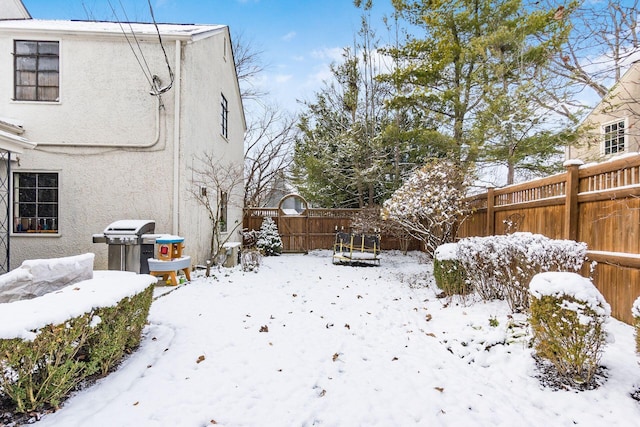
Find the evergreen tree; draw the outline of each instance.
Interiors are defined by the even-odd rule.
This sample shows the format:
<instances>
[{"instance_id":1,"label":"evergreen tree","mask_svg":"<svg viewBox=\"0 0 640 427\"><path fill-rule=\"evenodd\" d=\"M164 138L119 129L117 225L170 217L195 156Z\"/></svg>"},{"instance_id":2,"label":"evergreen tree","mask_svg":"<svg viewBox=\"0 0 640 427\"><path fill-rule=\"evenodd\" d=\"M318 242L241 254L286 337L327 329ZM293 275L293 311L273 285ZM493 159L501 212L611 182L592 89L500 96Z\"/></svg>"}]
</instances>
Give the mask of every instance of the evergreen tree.
<instances>
[{"instance_id":1,"label":"evergreen tree","mask_svg":"<svg viewBox=\"0 0 640 427\"><path fill-rule=\"evenodd\" d=\"M380 58L377 54L375 35L369 25L369 17L364 13L358 40L352 48L344 48L343 62L331 66L333 77L317 95L315 101L307 103L300 122L301 135L295 145L293 174L294 182L302 195L312 203L327 207L361 207L379 203L391 193L387 187L390 180L389 167L393 153L392 145L397 141L381 138L381 132L391 121L389 109L384 105L390 96L389 85L374 78L381 72Z\"/></svg>"},{"instance_id":2,"label":"evergreen tree","mask_svg":"<svg viewBox=\"0 0 640 427\"><path fill-rule=\"evenodd\" d=\"M477 161L486 157L483 152L488 132L497 132L496 123L508 122L514 109L526 107L528 114L537 113L536 106L524 103L529 95L523 88L549 58L550 54L559 44L564 34L561 21L555 20L551 11L536 10L523 5L521 0L440 0L418 1L394 0L393 3L399 15L418 28L404 45L388 51L402 64L385 78L403 90L394 99L395 106L423 111L435 125L449 157L464 168L473 168ZM521 135L520 139L535 143L535 128ZM528 156L524 154L520 157L513 155L506 162L513 162ZM541 138L541 147L548 143L549 138ZM519 143L515 148L521 150L528 145ZM507 134L501 133L502 142L506 142ZM538 151L549 153L546 148ZM493 156L501 152L495 149ZM512 123L513 131L517 123Z\"/></svg>"},{"instance_id":3,"label":"evergreen tree","mask_svg":"<svg viewBox=\"0 0 640 427\"><path fill-rule=\"evenodd\" d=\"M272 218L268 217L265 217L262 222L256 246L265 256L280 255L282 252L283 244L276 225Z\"/></svg>"}]
</instances>

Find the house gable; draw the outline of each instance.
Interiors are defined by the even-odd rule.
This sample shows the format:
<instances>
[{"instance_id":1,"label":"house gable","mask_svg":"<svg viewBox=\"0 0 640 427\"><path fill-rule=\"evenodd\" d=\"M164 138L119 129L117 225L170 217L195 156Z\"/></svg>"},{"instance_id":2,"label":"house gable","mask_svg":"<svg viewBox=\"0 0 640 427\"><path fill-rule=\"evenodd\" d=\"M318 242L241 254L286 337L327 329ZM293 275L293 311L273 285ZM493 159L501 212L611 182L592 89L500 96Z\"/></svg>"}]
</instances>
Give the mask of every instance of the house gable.
<instances>
[{"instance_id":1,"label":"house gable","mask_svg":"<svg viewBox=\"0 0 640 427\"><path fill-rule=\"evenodd\" d=\"M589 114L582 123L581 128L584 134L579 143L566 149L566 159L574 159L578 158L588 162L605 160L616 155L640 151L640 136L636 130L640 125L640 62L635 62L612 88L609 92Z\"/></svg>"},{"instance_id":2,"label":"house gable","mask_svg":"<svg viewBox=\"0 0 640 427\"><path fill-rule=\"evenodd\" d=\"M0 20L27 19L32 19L29 13L23 4L21 0L0 0Z\"/></svg>"}]
</instances>

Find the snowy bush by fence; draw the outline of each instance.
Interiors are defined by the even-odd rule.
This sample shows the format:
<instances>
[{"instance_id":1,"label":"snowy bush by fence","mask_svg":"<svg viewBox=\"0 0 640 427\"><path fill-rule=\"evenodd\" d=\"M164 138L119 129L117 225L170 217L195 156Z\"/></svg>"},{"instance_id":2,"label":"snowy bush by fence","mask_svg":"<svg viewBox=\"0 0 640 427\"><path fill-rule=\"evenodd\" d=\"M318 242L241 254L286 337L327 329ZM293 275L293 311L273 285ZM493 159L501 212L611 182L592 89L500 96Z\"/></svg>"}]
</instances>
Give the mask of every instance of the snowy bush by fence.
<instances>
[{"instance_id":1,"label":"snowy bush by fence","mask_svg":"<svg viewBox=\"0 0 640 427\"><path fill-rule=\"evenodd\" d=\"M610 306L590 280L575 273L565 272L547 272L534 276L530 284L531 308L531 324L535 351L538 356L551 362L560 376L578 385L590 382L596 372L606 340L604 325L611 313Z\"/></svg>"},{"instance_id":2,"label":"snowy bush by fence","mask_svg":"<svg viewBox=\"0 0 640 427\"><path fill-rule=\"evenodd\" d=\"M458 241L456 256L466 271L473 287L483 299L506 299L512 311L521 312L527 309L529 305L528 287L531 279L535 274L550 271L563 271L576 272L580 270L584 262L586 254L586 244L568 240L553 240L539 234L521 232L508 235L465 238Z\"/></svg>"},{"instance_id":3,"label":"snowy bush by fence","mask_svg":"<svg viewBox=\"0 0 640 427\"><path fill-rule=\"evenodd\" d=\"M136 347L139 343L153 297L153 286L158 280L152 276L118 271L94 272L94 279L82 281L53 292L32 299L0 304L0 395L11 400L17 412L28 412L49 406L55 408L84 379L95 374L104 375L121 360L122 356Z\"/></svg>"},{"instance_id":4,"label":"snowy bush by fence","mask_svg":"<svg viewBox=\"0 0 640 427\"><path fill-rule=\"evenodd\" d=\"M421 168L416 170L390 198L383 203L383 218L391 219L405 229L408 234L423 242L425 250L432 256L439 245L453 241L457 234L458 227L468 213L467 207L464 196L466 187L465 182L465 176L462 170L452 162L439 160L428 163Z\"/></svg>"},{"instance_id":5,"label":"snowy bush by fence","mask_svg":"<svg viewBox=\"0 0 640 427\"><path fill-rule=\"evenodd\" d=\"M467 277L466 271L457 258L457 244L453 243L448 243L438 247L435 252L433 268L434 276L437 286L443 291L446 296L459 295L467 294L471 289L470 282Z\"/></svg>"},{"instance_id":6,"label":"snowy bush by fence","mask_svg":"<svg viewBox=\"0 0 640 427\"><path fill-rule=\"evenodd\" d=\"M268 217L265 217L262 223L256 245L259 250L266 256L279 255L282 253L283 244L276 225L272 218Z\"/></svg>"},{"instance_id":7,"label":"snowy bush by fence","mask_svg":"<svg viewBox=\"0 0 640 427\"><path fill-rule=\"evenodd\" d=\"M636 345L636 351L640 356L640 296L634 302L632 309L632 313L634 320L635 333Z\"/></svg>"}]
</instances>

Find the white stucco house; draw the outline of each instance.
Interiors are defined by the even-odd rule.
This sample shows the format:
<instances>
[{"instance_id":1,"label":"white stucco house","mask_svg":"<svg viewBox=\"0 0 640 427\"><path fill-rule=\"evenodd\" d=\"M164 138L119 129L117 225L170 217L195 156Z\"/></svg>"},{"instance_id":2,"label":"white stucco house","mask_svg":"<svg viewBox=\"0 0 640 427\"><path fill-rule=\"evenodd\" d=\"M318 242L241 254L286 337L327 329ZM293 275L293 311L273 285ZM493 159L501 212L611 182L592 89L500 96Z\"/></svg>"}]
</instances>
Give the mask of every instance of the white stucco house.
<instances>
[{"instance_id":1,"label":"white stucco house","mask_svg":"<svg viewBox=\"0 0 640 427\"><path fill-rule=\"evenodd\" d=\"M586 135L576 145L567 147L565 153L565 159L579 159L589 162L599 162L623 154L640 152L640 134L637 130L640 126L640 62L634 62L594 109L587 115L581 126Z\"/></svg>"},{"instance_id":2,"label":"white stucco house","mask_svg":"<svg viewBox=\"0 0 640 427\"><path fill-rule=\"evenodd\" d=\"M96 253L95 268L107 268L107 245L93 243L91 236L118 219L146 219L155 221L155 232L183 236L185 240L185 253L192 257L194 264L201 263L210 256L211 224L207 210L193 198L193 171L206 154L211 154L222 163L243 165L243 139L246 127L231 45L229 28L224 25L200 25L123 23L84 21L53 21L33 19L19 0L0 0L0 114L0 205L0 259L4 253L2 242L6 240L9 269L13 269L26 259L60 257L88 252ZM242 221L242 194L225 194L226 204L217 208L225 211L231 241L240 240L233 227Z\"/></svg>"}]
</instances>

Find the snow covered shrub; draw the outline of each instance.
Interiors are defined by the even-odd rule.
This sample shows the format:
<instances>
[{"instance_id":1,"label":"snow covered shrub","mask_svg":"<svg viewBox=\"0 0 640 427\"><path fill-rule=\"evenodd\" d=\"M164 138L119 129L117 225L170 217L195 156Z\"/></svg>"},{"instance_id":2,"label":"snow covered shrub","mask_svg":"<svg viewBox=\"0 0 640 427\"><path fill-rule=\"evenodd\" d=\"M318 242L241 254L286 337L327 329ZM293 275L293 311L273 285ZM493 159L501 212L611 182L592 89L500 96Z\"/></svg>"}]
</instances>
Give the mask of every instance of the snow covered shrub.
<instances>
[{"instance_id":1,"label":"snow covered shrub","mask_svg":"<svg viewBox=\"0 0 640 427\"><path fill-rule=\"evenodd\" d=\"M566 272L547 272L535 275L530 284L531 308L531 323L535 351L538 356L551 362L560 376L578 385L590 382L593 378L599 363L606 340L604 325L611 313L610 306L590 280L576 273Z\"/></svg>"},{"instance_id":2,"label":"snow covered shrub","mask_svg":"<svg viewBox=\"0 0 640 427\"><path fill-rule=\"evenodd\" d=\"M95 311L92 320L100 319L88 341L87 352L88 373L96 372L102 376L106 375L110 369L117 365L124 355L135 349L140 343L142 330L146 323L148 314L153 297L153 287L149 286L145 291L134 296L122 299L117 306L99 308Z\"/></svg>"},{"instance_id":3,"label":"snow covered shrub","mask_svg":"<svg viewBox=\"0 0 640 427\"><path fill-rule=\"evenodd\" d=\"M266 216L263 220L259 233L258 239L256 243L257 248L266 256L277 255L281 255L283 244L276 225L272 218Z\"/></svg>"},{"instance_id":4,"label":"snow covered shrub","mask_svg":"<svg viewBox=\"0 0 640 427\"><path fill-rule=\"evenodd\" d=\"M457 244L453 243L448 243L438 247L435 252L434 257L434 275L437 285L447 296L458 295L464 295L470 292L470 288L465 271L457 258Z\"/></svg>"},{"instance_id":5,"label":"snow covered shrub","mask_svg":"<svg viewBox=\"0 0 640 427\"><path fill-rule=\"evenodd\" d=\"M391 219L401 225L410 235L423 242L427 253L433 255L437 247L442 244L452 242L457 234L458 226L468 213L464 200L466 188L464 171L452 162L440 159L429 162L415 171L391 197L383 203L383 218Z\"/></svg>"},{"instance_id":6,"label":"snow covered shrub","mask_svg":"<svg viewBox=\"0 0 640 427\"><path fill-rule=\"evenodd\" d=\"M246 272L247 271L257 271L261 263L262 256L259 250L255 249L243 249L241 256L241 262L242 270Z\"/></svg>"},{"instance_id":7,"label":"snow covered shrub","mask_svg":"<svg viewBox=\"0 0 640 427\"><path fill-rule=\"evenodd\" d=\"M634 325L636 333L636 352L640 355L640 297L635 300L632 308L632 312L634 319Z\"/></svg>"},{"instance_id":8,"label":"snow covered shrub","mask_svg":"<svg viewBox=\"0 0 640 427\"><path fill-rule=\"evenodd\" d=\"M517 312L525 311L529 305L528 286L533 276L541 272L554 271L563 271L578 272L582 266L586 255L586 244L568 240L553 240L542 235L525 232L520 232L507 235L461 239L458 243L458 258L464 267L474 287L481 297L488 299L506 299L512 311Z\"/></svg>"},{"instance_id":9,"label":"snow covered shrub","mask_svg":"<svg viewBox=\"0 0 640 427\"><path fill-rule=\"evenodd\" d=\"M504 292L502 283L498 279L499 274L497 274L495 269L499 268L503 249L499 243L504 243L499 239L481 237L472 237L459 240L457 244L457 258L465 270L471 285L481 298L485 300L504 299Z\"/></svg>"},{"instance_id":10,"label":"snow covered shrub","mask_svg":"<svg viewBox=\"0 0 640 427\"><path fill-rule=\"evenodd\" d=\"M97 373L103 375L119 363L123 355L132 351L139 344L153 296L153 284L136 291L135 295L120 300L116 306L89 308L87 312L62 322L50 323L36 329L31 326L28 331L21 331L22 326L3 328L0 344L0 393L2 397L10 399L15 406L15 411L21 413L37 410L47 407L57 408L70 392L88 377ZM66 298L63 289L52 299L47 295L27 301L20 301L13 304L37 302L40 298L55 300L65 310L73 310L80 302L78 298ZM79 294L83 291L82 286L90 280L66 288L69 293ZM36 313L25 305L25 313ZM34 325L34 320L27 319L25 324ZM91 289L93 295L98 295L102 292ZM25 321L17 318L16 323L20 325ZM12 308L6 307L6 312L11 312Z\"/></svg>"}]
</instances>

